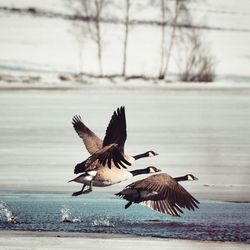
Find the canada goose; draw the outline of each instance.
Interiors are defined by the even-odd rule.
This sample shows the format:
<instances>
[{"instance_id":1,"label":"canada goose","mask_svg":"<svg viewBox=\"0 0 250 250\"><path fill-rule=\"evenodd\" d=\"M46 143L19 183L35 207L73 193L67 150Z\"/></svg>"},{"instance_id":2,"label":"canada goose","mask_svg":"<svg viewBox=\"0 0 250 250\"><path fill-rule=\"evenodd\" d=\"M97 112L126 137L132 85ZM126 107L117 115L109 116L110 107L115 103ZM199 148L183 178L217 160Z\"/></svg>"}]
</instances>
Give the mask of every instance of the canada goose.
<instances>
[{"instance_id":1,"label":"canada goose","mask_svg":"<svg viewBox=\"0 0 250 250\"><path fill-rule=\"evenodd\" d=\"M148 151L144 153L133 156L125 155L124 152L124 145L127 137L126 126L125 107L121 107L114 111L106 131L106 134L103 141L82 122L80 116L74 116L72 123L75 130L84 143L86 148L91 155L88 159L76 165L74 171L75 174L84 173L72 180L84 184L81 191L73 193L73 195L79 195L79 194L91 192L93 184L99 186L107 186L126 180L135 174L137 170L129 171L123 169L127 167L123 164L130 165L134 161L144 157L153 157L151 156L159 155L153 151ZM144 170L138 170L138 174L149 173ZM86 186L90 186L88 190L83 191ZM109 168L106 167L107 164Z\"/></svg>"},{"instance_id":2,"label":"canada goose","mask_svg":"<svg viewBox=\"0 0 250 250\"><path fill-rule=\"evenodd\" d=\"M75 182L84 184L81 190L72 194L73 196L77 196L82 194L91 192L92 190L92 186L103 187L108 186L124 181L137 175L155 173L161 171L155 167L151 166L143 169L138 169L130 171L128 171L125 169L119 169L115 167L113 167L110 169L105 167L101 167L95 170L88 171L69 181L70 182L74 181ZM89 189L83 191L85 187L85 186L89 186Z\"/></svg>"},{"instance_id":3,"label":"canada goose","mask_svg":"<svg viewBox=\"0 0 250 250\"><path fill-rule=\"evenodd\" d=\"M149 151L144 153L133 156L125 155L124 152L124 145L127 137L126 126L125 107L121 107L114 111L108 126L106 130L106 134L103 141L82 122L80 116L74 116L72 123L75 130L84 143L86 148L91 155L89 158L76 166L74 172L77 173L85 172L89 170L95 169L98 164L107 165L110 169L113 165L119 168L126 168L126 164L130 166L132 162L143 157L147 157L159 155L153 151Z\"/></svg>"},{"instance_id":4,"label":"canada goose","mask_svg":"<svg viewBox=\"0 0 250 250\"><path fill-rule=\"evenodd\" d=\"M132 156L124 156L127 158L129 157L130 159L130 164L134 161L139 159L141 158L150 157L158 155L158 154L151 150L152 151L148 151L144 153ZM88 167L90 166L86 165L86 163L88 160L88 159L82 162L77 164L74 169L74 173L76 174L85 172ZM98 165L101 165L99 162ZM104 167L103 164L102 166ZM112 169L112 164L111 167Z\"/></svg>"},{"instance_id":5,"label":"canada goose","mask_svg":"<svg viewBox=\"0 0 250 250\"><path fill-rule=\"evenodd\" d=\"M120 192L116 194L118 196L129 201L125 206L125 210L133 203L139 203L148 206L148 207L161 213L168 214L174 216L180 216L179 213L183 213L182 208L186 208L189 210L195 210L198 206L199 202L184 189L178 182L180 181L193 180L197 180L197 178L190 174L180 177L173 178L169 175L165 173L160 173L141 180L132 183Z\"/></svg>"}]
</instances>

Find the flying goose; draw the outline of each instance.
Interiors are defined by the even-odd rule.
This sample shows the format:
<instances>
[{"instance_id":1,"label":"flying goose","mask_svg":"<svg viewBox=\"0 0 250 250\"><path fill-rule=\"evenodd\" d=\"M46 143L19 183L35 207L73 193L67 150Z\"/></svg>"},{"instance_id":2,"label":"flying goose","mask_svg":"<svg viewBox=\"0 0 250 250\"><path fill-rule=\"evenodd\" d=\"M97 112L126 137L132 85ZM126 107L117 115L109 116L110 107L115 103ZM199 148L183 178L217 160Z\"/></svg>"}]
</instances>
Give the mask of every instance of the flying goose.
<instances>
[{"instance_id":1,"label":"flying goose","mask_svg":"<svg viewBox=\"0 0 250 250\"><path fill-rule=\"evenodd\" d=\"M75 167L74 173L79 173L87 171L93 169L95 169L97 164L106 165L110 168L115 165L118 168L127 168L134 161L141 158L154 156L158 154L153 151L148 151L144 153L133 156L125 155L124 152L124 146L127 136L126 126L125 107L121 107L114 111L108 126L106 130L106 134L103 141L82 122L80 116L74 116L72 123L75 130L84 143L86 148L91 155L88 159L82 162Z\"/></svg>"},{"instance_id":2,"label":"flying goose","mask_svg":"<svg viewBox=\"0 0 250 250\"><path fill-rule=\"evenodd\" d=\"M161 171L155 167L151 166L143 169L138 169L130 171L128 171L124 168L120 169L113 167L110 169L104 166L100 167L95 170L93 170L86 172L71 180L68 182L75 182L83 184L83 186L81 190L72 194L73 196L77 196L83 194L88 193L92 191L92 186L103 187L112 185L121 182L138 175L145 174L155 173ZM84 191L85 186L89 186L89 189L88 189Z\"/></svg>"},{"instance_id":3,"label":"flying goose","mask_svg":"<svg viewBox=\"0 0 250 250\"><path fill-rule=\"evenodd\" d=\"M168 214L174 216L181 216L178 214L183 213L182 208L186 208L189 210L195 210L198 206L199 202L184 189L178 182L180 181L193 180L197 180L197 178L190 174L184 176L173 178L169 175L164 173L153 175L141 180L131 183L120 192L115 195L123 198L129 202L125 206L125 210L133 203L137 203L145 205L152 209L157 211L161 213Z\"/></svg>"},{"instance_id":4,"label":"flying goose","mask_svg":"<svg viewBox=\"0 0 250 250\"><path fill-rule=\"evenodd\" d=\"M75 174L84 173L72 180L84 184L81 191L73 193L73 195L78 195L84 193L92 192L93 181L95 181L95 185L101 186L105 186L114 184L127 179L131 177L131 173L137 173L136 170L130 172L126 170L126 165L130 165L134 161L144 157L150 157L158 154L153 151L148 151L144 153L133 156L125 155L124 152L124 145L127 137L126 126L125 108L120 106L113 114L106 131L106 134L103 141L82 122L80 116L74 116L72 123L75 130L84 143L86 148L91 155L88 159L76 165L74 171ZM90 186L88 190L83 191L86 186Z\"/></svg>"}]
</instances>

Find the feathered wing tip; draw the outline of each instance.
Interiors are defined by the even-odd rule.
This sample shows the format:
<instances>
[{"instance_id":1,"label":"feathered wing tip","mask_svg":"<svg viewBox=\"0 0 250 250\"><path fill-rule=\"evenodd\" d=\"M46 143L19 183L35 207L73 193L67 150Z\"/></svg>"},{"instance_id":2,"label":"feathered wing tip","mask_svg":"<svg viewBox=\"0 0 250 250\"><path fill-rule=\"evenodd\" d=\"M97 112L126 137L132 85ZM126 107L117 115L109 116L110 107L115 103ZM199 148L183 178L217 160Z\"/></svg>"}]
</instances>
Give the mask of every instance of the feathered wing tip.
<instances>
[{"instance_id":1,"label":"feathered wing tip","mask_svg":"<svg viewBox=\"0 0 250 250\"><path fill-rule=\"evenodd\" d=\"M158 201L151 200L147 200L139 203L140 204L144 205L150 208L163 214L168 214L172 216L179 217L181 216L179 215L183 213L183 212L177 204L169 202L170 201L164 200L156 200Z\"/></svg>"},{"instance_id":2,"label":"feathered wing tip","mask_svg":"<svg viewBox=\"0 0 250 250\"><path fill-rule=\"evenodd\" d=\"M116 144L112 144L107 146L96 152L91 156L88 159L86 164L85 165L87 169L91 164L97 160L98 160L100 164L104 166L106 165L111 169L113 163L119 169L122 167L126 169L127 167L126 165L130 166L132 164L126 160L117 147L117 145Z\"/></svg>"},{"instance_id":3,"label":"feathered wing tip","mask_svg":"<svg viewBox=\"0 0 250 250\"><path fill-rule=\"evenodd\" d=\"M74 115L72 119L72 124L74 125L78 123L78 122L82 122L81 116L79 115Z\"/></svg>"},{"instance_id":4,"label":"feathered wing tip","mask_svg":"<svg viewBox=\"0 0 250 250\"><path fill-rule=\"evenodd\" d=\"M180 217L180 216L183 212L180 207L176 204L172 203L165 199L159 200L147 199L149 200L141 200L140 197L139 193L137 190L126 187L126 188L119 192L114 195L116 195L128 201L128 202L125 206L125 210L129 207L134 203L144 205L150 208L163 214L168 214L172 216Z\"/></svg>"},{"instance_id":5,"label":"feathered wing tip","mask_svg":"<svg viewBox=\"0 0 250 250\"><path fill-rule=\"evenodd\" d=\"M106 151L98 157L99 162L103 165L105 165L107 164L110 169L112 165L112 161L116 167L120 169L121 167L127 169L127 166L125 165L131 166L131 163L126 160L119 150L116 145L114 145L111 147Z\"/></svg>"},{"instance_id":6,"label":"feathered wing tip","mask_svg":"<svg viewBox=\"0 0 250 250\"><path fill-rule=\"evenodd\" d=\"M121 106L114 111L110 121L107 127L105 136L103 142L103 147L107 146L111 144L117 144L117 146L121 153L124 153L124 146L127 136L126 128L126 124L125 107L123 106Z\"/></svg>"},{"instance_id":7,"label":"feathered wing tip","mask_svg":"<svg viewBox=\"0 0 250 250\"><path fill-rule=\"evenodd\" d=\"M80 129L81 131L85 131L86 129L86 127L83 123L80 115L74 115L72 119L72 124L76 132L79 134Z\"/></svg>"},{"instance_id":8,"label":"feathered wing tip","mask_svg":"<svg viewBox=\"0 0 250 250\"><path fill-rule=\"evenodd\" d=\"M181 217L179 216L184 213L182 209L186 209L190 210L195 211L195 209L199 209L198 204L200 203L195 198L190 195L191 196L181 197L183 198L179 197L177 193L170 195L173 197L175 197L175 199L164 197L160 198L156 196L155 198L150 199L139 202L140 204L145 205L152 209L164 214L168 214L172 216L174 216Z\"/></svg>"},{"instance_id":9,"label":"feathered wing tip","mask_svg":"<svg viewBox=\"0 0 250 250\"><path fill-rule=\"evenodd\" d=\"M74 169L74 174L76 174L80 173L85 172L86 168L86 166L87 160L86 160L82 162L77 164Z\"/></svg>"},{"instance_id":10,"label":"feathered wing tip","mask_svg":"<svg viewBox=\"0 0 250 250\"><path fill-rule=\"evenodd\" d=\"M78 135L83 141L88 152L91 154L95 153L96 151L101 149L103 141L92 131L83 123L80 115L75 115L72 119L72 123L75 130Z\"/></svg>"}]
</instances>

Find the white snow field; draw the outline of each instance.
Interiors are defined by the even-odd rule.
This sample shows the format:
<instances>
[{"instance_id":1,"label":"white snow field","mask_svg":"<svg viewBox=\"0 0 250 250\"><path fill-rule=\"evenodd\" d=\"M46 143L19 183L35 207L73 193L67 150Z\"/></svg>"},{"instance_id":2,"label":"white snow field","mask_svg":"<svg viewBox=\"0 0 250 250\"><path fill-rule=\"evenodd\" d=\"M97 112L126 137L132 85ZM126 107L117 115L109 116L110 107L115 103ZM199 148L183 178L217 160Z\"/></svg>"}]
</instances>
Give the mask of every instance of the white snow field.
<instances>
[{"instance_id":1,"label":"white snow field","mask_svg":"<svg viewBox=\"0 0 250 250\"><path fill-rule=\"evenodd\" d=\"M5 73L29 74L33 73L37 74L67 72L79 72L79 42L72 33L72 25L70 21L54 18L38 17L0 12L0 72ZM250 2L246 0L222 0L218 1L210 0L208 1L196 1L191 6L195 25L207 25L211 29L201 31L206 45L212 52L215 57L217 81L249 82L250 69L249 65L250 57ZM137 26L132 28L129 34L128 55L128 74L140 74L157 75L159 70L160 27L149 26L145 27ZM121 61L122 49L123 27L116 25L103 25L102 29L104 36L104 46L103 57L104 73L121 73ZM30 1L23 0L15 1L0 0L0 6L25 8L32 7L63 13L71 13L64 0ZM90 73L97 72L96 45L87 40L80 45L83 47L82 58L84 70ZM159 19L159 13L149 8L140 12L132 11L132 17L154 19ZM176 73L176 63L173 59L170 65L170 72Z\"/></svg>"}]
</instances>

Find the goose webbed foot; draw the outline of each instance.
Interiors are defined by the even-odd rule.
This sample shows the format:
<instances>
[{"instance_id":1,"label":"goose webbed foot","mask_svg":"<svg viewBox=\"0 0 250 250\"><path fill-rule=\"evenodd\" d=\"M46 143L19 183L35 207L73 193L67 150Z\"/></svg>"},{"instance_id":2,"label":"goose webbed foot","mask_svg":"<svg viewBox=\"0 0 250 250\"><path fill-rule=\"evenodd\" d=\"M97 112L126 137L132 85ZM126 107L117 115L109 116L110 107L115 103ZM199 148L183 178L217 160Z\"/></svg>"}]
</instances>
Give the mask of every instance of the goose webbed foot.
<instances>
[{"instance_id":1,"label":"goose webbed foot","mask_svg":"<svg viewBox=\"0 0 250 250\"><path fill-rule=\"evenodd\" d=\"M82 194L86 194L92 192L92 188L90 186L90 188L82 192Z\"/></svg>"},{"instance_id":2,"label":"goose webbed foot","mask_svg":"<svg viewBox=\"0 0 250 250\"><path fill-rule=\"evenodd\" d=\"M80 191L76 192L73 193L72 196L78 196L84 193L83 191L86 186L87 185L83 185L82 189Z\"/></svg>"},{"instance_id":3,"label":"goose webbed foot","mask_svg":"<svg viewBox=\"0 0 250 250\"><path fill-rule=\"evenodd\" d=\"M83 192L81 189L80 191L76 192L73 193L72 196L78 196L84 193Z\"/></svg>"}]
</instances>

